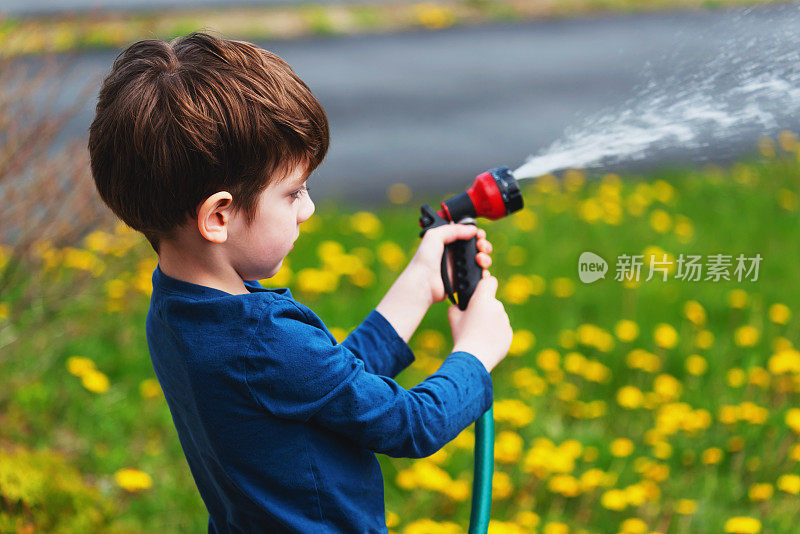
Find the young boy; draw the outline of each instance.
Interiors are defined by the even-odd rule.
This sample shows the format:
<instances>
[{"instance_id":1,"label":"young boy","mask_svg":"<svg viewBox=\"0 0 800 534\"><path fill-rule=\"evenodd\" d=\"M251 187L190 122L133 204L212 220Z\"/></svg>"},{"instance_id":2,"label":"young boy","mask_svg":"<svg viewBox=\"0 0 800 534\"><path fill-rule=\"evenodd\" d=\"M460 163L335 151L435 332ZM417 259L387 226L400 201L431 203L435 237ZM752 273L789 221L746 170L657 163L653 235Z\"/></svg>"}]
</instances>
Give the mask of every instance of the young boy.
<instances>
[{"instance_id":1,"label":"young boy","mask_svg":"<svg viewBox=\"0 0 800 534\"><path fill-rule=\"evenodd\" d=\"M293 298L288 289L266 289L256 281L276 274L314 208L304 183L326 154L329 128L323 109L306 86L280 58L251 44L195 33L169 43L153 40L137 42L118 56L101 89L89 140L91 168L100 196L123 221L146 236L158 255L146 332L152 362L166 398L194 480L209 511L208 532L386 532L382 476L374 452L397 457L423 457L436 452L492 405L491 369L505 357L513 336L505 310L495 297L497 280L485 271L467 310L448 309L455 347L438 371L408 391L392 379L415 359L407 343L431 304L446 298L438 267L446 243L479 235L477 260L484 269L490 265L491 246L483 231L469 225L448 225L427 232L412 260L375 309L342 343L337 343L320 318Z\"/></svg>"}]
</instances>

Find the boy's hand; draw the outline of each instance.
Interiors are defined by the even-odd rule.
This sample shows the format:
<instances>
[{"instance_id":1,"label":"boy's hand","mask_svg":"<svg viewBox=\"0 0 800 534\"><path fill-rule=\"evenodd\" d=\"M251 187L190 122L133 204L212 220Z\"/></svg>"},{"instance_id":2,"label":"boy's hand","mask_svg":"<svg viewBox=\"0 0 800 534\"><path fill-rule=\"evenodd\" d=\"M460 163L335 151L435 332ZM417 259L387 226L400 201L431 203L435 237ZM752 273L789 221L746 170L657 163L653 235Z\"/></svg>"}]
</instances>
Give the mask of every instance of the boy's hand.
<instances>
[{"instance_id":1,"label":"boy's hand","mask_svg":"<svg viewBox=\"0 0 800 534\"><path fill-rule=\"evenodd\" d=\"M427 231L424 236L408 267L419 272L425 286L430 291L431 303L442 302L446 297L444 286L441 275L441 263L445 245L460 239L464 240L472 238L477 234L477 247L479 251L476 257L476 263L485 270L491 265L492 261L489 255L492 251L492 245L486 238L486 231L469 224L448 224ZM452 263L448 257L448 275L452 281Z\"/></svg>"},{"instance_id":2,"label":"boy's hand","mask_svg":"<svg viewBox=\"0 0 800 534\"><path fill-rule=\"evenodd\" d=\"M456 306L450 306L448 310L448 317L451 327L454 344L453 352L463 351L472 354L481 361L489 372L506 356L510 347L513 335L508 316L502 303L495 298L498 285L497 279L484 270L484 277L480 280L466 309L462 311Z\"/></svg>"}]
</instances>

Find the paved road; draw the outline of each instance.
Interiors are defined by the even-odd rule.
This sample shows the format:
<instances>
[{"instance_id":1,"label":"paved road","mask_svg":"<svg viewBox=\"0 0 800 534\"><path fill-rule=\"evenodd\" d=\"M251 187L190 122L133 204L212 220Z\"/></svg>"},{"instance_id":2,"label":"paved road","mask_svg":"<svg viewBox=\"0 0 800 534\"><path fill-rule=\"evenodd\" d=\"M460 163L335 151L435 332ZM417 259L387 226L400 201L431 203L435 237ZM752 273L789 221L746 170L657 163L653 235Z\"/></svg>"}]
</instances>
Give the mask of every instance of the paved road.
<instances>
[{"instance_id":1,"label":"paved road","mask_svg":"<svg viewBox=\"0 0 800 534\"><path fill-rule=\"evenodd\" d=\"M659 91L680 98L707 77L716 80L715 87L724 92L742 81L742 72L775 71L776 48L788 46L797 54L798 4L746 11L661 14L542 22L391 35L260 43L288 61L318 96L328 112L332 128L332 143L328 157L312 180L317 198L343 195L360 203L383 197L387 185L402 180L418 191L428 191L434 201L440 192L462 190L478 172L504 163L515 169L530 154L537 153L565 136L565 130L580 128L589 117L635 109L635 101L650 98ZM730 135L685 149L679 142L664 146L633 169L664 162L723 161L753 149L758 132L774 133L784 128L800 131L800 116L791 105L781 105L770 121L750 127L744 124ZM96 52L79 57L62 83L65 102L90 78L97 84L117 52ZM68 136L84 135L93 115L91 101L71 125ZM786 56L777 74L796 83L799 63Z\"/></svg>"}]
</instances>

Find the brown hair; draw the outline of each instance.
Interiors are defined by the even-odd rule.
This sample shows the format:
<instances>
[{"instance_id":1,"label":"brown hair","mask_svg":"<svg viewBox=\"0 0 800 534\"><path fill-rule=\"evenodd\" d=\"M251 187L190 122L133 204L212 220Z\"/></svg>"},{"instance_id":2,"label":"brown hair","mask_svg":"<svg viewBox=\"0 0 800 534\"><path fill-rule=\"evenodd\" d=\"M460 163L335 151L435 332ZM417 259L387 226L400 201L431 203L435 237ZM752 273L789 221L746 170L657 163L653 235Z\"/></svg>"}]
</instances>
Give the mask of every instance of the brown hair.
<instances>
[{"instance_id":1,"label":"brown hair","mask_svg":"<svg viewBox=\"0 0 800 534\"><path fill-rule=\"evenodd\" d=\"M330 140L326 114L307 86L281 58L250 43L219 38L203 33L192 33L172 41L146 40L137 42L118 55L99 92L96 115L88 133L91 169L100 197L122 221L145 235L157 253L160 240L168 237L190 217L196 217L197 206L216 191L227 190L232 194L232 209L243 212L248 225L253 221L259 195L272 181L285 179L297 165L306 165L309 175L323 160Z\"/></svg>"}]
</instances>

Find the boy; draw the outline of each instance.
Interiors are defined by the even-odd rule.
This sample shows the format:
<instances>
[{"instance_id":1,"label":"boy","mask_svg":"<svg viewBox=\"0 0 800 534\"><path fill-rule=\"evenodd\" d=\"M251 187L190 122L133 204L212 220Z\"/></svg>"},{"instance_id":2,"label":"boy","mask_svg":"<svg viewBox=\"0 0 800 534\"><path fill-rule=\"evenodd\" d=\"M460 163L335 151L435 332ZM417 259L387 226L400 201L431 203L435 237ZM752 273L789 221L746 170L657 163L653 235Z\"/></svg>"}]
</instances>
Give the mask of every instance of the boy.
<instances>
[{"instance_id":1,"label":"boy","mask_svg":"<svg viewBox=\"0 0 800 534\"><path fill-rule=\"evenodd\" d=\"M427 232L410 264L366 319L340 345L312 311L293 299L289 289L265 289L256 281L275 275L314 208L304 183L326 154L329 128L324 112L308 88L280 58L250 44L194 33L171 42L139 41L119 55L101 89L89 140L92 172L101 197L122 220L145 235L158 255L146 332L150 353L196 485L209 511L208 532L386 532L382 476L374 453L417 458L434 453L488 409L492 401L491 369L507 354L512 334L507 315L495 296L498 281L485 271L467 310L448 309L455 347L438 371L408 391L391 379L415 359L407 343L430 305L446 298L438 269L445 243L479 234L477 262L485 269L490 265L491 246L483 231L469 225L450 225Z\"/></svg>"}]
</instances>

